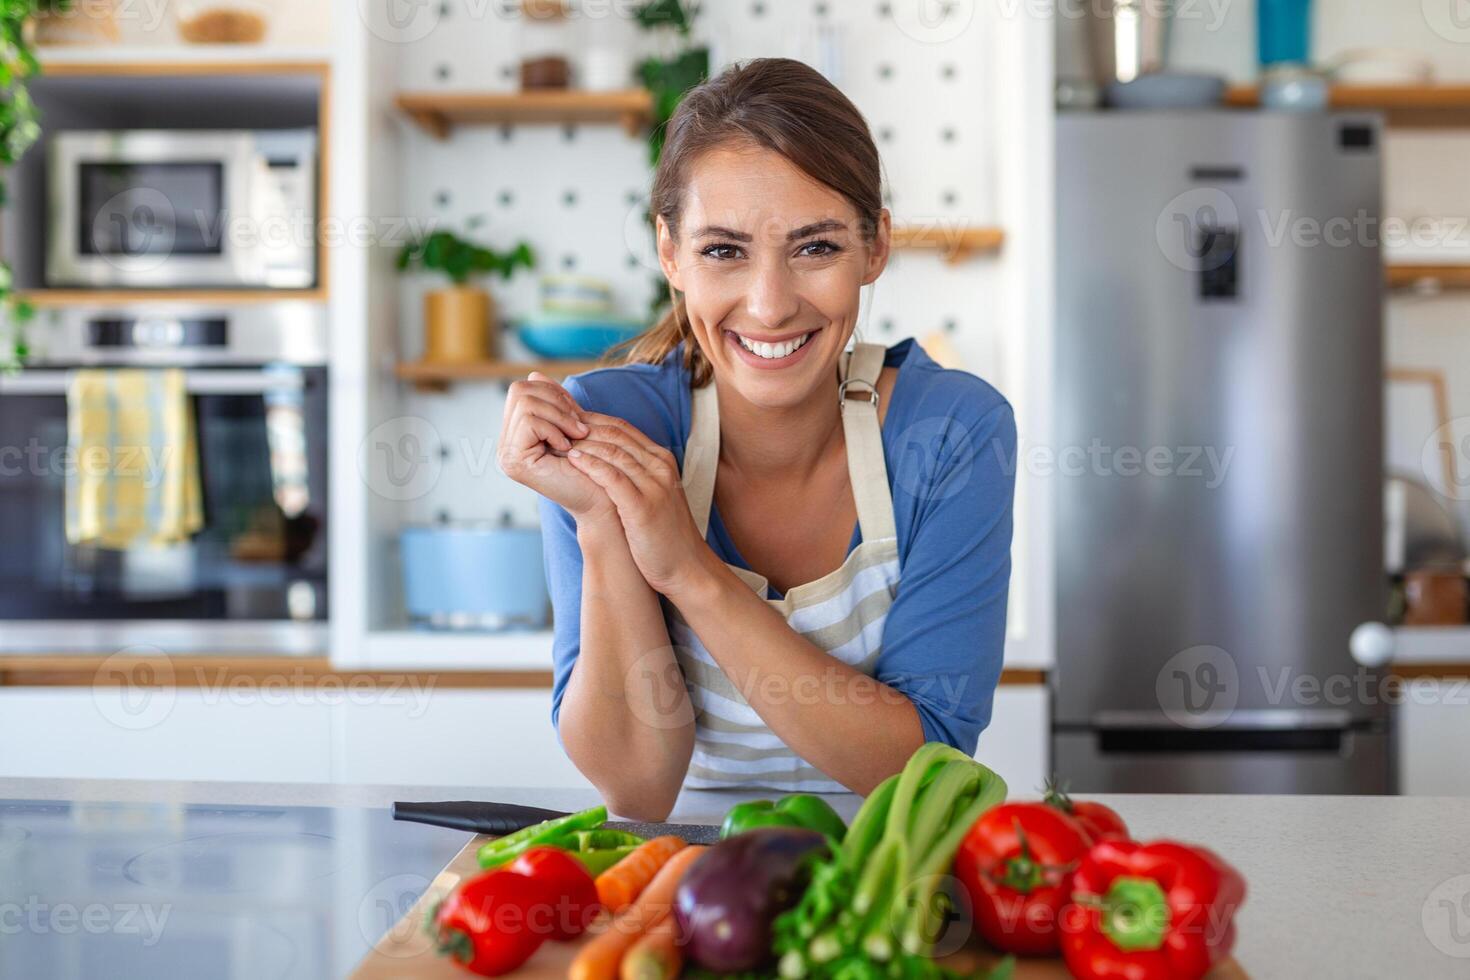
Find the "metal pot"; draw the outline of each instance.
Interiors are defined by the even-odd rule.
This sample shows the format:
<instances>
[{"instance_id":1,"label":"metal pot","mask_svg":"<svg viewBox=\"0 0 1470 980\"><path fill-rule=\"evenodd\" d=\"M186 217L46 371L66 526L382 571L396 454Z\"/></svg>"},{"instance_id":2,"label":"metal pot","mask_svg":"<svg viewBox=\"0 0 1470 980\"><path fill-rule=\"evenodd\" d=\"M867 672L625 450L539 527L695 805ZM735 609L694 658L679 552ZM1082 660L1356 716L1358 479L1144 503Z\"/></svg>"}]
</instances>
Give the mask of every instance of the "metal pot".
<instances>
[{"instance_id":1,"label":"metal pot","mask_svg":"<svg viewBox=\"0 0 1470 980\"><path fill-rule=\"evenodd\" d=\"M1095 78L1101 86L1113 82L1131 82L1140 75L1161 70L1165 65L1174 0L1090 0L1083 5L1087 15Z\"/></svg>"},{"instance_id":2,"label":"metal pot","mask_svg":"<svg viewBox=\"0 0 1470 980\"><path fill-rule=\"evenodd\" d=\"M546 627L549 605L540 530L487 523L429 525L404 528L400 536L405 606L411 622L433 628L463 630L495 630Z\"/></svg>"}]
</instances>

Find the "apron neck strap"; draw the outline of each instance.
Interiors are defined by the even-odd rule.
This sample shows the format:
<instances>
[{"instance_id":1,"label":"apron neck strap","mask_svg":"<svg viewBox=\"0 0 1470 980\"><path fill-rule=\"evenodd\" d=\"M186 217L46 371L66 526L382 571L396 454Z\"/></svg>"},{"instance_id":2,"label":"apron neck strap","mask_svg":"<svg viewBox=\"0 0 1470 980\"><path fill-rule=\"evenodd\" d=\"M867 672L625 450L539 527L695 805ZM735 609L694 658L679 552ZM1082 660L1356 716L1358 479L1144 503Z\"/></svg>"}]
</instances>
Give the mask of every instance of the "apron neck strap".
<instances>
[{"instance_id":1,"label":"apron neck strap","mask_svg":"<svg viewBox=\"0 0 1470 980\"><path fill-rule=\"evenodd\" d=\"M839 361L839 402L846 446L850 481L863 541L876 541L897 536L878 417L877 382L882 369L886 350L879 344L857 343L852 352L844 352ZM684 457L681 480L687 501L702 538L707 536L719 455L719 417L716 384L712 381L691 392L691 426Z\"/></svg>"}]
</instances>

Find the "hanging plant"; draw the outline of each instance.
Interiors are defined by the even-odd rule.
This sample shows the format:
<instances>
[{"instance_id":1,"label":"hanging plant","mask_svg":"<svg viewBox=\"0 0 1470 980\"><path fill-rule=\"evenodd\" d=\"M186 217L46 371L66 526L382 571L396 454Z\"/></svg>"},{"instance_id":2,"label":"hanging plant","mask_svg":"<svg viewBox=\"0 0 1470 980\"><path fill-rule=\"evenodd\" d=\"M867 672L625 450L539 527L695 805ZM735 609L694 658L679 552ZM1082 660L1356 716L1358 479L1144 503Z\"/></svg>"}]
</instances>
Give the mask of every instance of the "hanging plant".
<instances>
[{"instance_id":1,"label":"hanging plant","mask_svg":"<svg viewBox=\"0 0 1470 980\"><path fill-rule=\"evenodd\" d=\"M6 173L40 137L40 114L30 96L26 81L40 73L40 65L27 39L27 22L38 13L58 13L69 9L72 0L0 0L0 208L8 201ZM15 369L29 353L23 326L34 314L33 307L15 295L12 268L0 259L0 317L9 327L9 341L0 342L0 367Z\"/></svg>"},{"instance_id":2,"label":"hanging plant","mask_svg":"<svg viewBox=\"0 0 1470 980\"><path fill-rule=\"evenodd\" d=\"M707 47L694 45L691 40L692 15L681 0L651 0L637 10L636 21L643 30L654 32L672 32L677 39L678 50L669 57L649 57L638 65L638 76L652 96L652 126L650 132L650 157L652 165L657 166L661 154L666 126L685 93L707 77L709 70L709 52Z\"/></svg>"},{"instance_id":3,"label":"hanging plant","mask_svg":"<svg viewBox=\"0 0 1470 980\"><path fill-rule=\"evenodd\" d=\"M652 98L652 123L649 136L650 162L656 168L661 158L667 125L686 92L706 79L709 72L709 51L707 47L694 45L691 39L693 14L681 0L651 0L637 10L636 21L645 31L671 33L675 39L671 56L646 58L638 66L638 76ZM656 321L669 301L666 282L661 275L653 276L648 312L651 319ZM645 215L651 230L655 227L653 214Z\"/></svg>"}]
</instances>

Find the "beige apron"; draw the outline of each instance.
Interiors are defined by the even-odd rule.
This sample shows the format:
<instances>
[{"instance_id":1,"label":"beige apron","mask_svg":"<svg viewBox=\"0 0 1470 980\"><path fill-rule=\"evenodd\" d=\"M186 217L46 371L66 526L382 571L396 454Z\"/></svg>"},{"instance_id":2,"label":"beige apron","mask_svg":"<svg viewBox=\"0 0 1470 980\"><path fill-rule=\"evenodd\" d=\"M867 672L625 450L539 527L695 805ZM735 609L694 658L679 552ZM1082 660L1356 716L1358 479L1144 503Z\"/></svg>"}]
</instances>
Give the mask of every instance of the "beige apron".
<instances>
[{"instance_id":1,"label":"beige apron","mask_svg":"<svg viewBox=\"0 0 1470 980\"><path fill-rule=\"evenodd\" d=\"M861 541L839 568L817 580L792 587L782 599L765 599L793 629L849 667L871 676L880 651L884 621L896 593L899 574L897 538L878 415L877 382L886 353L882 345L859 343L841 358L839 395L851 487L861 528ZM672 604L664 602L666 622L696 715L695 747L685 785L692 788L766 787L782 791L843 792L847 791L793 752L767 727ZM716 388L712 382L692 392L690 434L684 453L682 481L690 509L702 536L706 538L718 463L720 432ZM784 691L774 690L759 677L750 682L766 694L801 701L841 695L825 676ZM726 565L761 597L768 596L768 579L752 571Z\"/></svg>"}]
</instances>

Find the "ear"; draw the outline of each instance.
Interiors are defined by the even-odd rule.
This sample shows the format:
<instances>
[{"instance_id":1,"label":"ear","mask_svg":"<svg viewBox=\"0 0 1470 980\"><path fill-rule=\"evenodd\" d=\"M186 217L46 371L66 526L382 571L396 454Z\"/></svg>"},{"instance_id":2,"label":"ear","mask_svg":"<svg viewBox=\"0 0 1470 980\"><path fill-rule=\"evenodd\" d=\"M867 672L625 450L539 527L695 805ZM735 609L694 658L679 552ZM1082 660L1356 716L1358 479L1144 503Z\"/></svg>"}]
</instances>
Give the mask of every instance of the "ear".
<instances>
[{"instance_id":1,"label":"ear","mask_svg":"<svg viewBox=\"0 0 1470 980\"><path fill-rule=\"evenodd\" d=\"M876 280L886 267L891 247L891 214L887 208L883 208L880 212L873 240L869 243L868 254L861 285L866 285Z\"/></svg>"},{"instance_id":2,"label":"ear","mask_svg":"<svg viewBox=\"0 0 1470 980\"><path fill-rule=\"evenodd\" d=\"M656 240L659 264L670 285L677 291L683 292L682 277L679 269L677 247L672 233L664 217L660 214L656 219Z\"/></svg>"}]
</instances>

